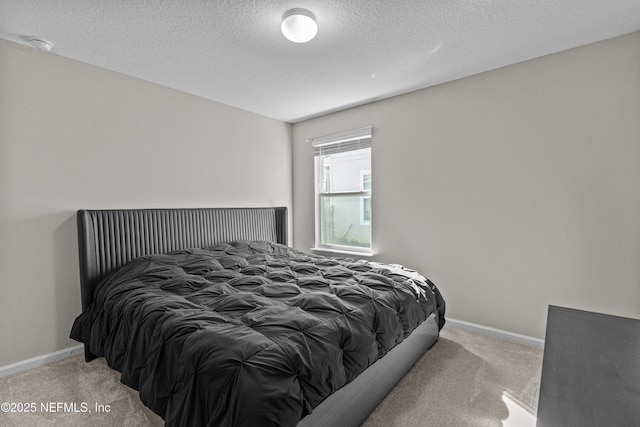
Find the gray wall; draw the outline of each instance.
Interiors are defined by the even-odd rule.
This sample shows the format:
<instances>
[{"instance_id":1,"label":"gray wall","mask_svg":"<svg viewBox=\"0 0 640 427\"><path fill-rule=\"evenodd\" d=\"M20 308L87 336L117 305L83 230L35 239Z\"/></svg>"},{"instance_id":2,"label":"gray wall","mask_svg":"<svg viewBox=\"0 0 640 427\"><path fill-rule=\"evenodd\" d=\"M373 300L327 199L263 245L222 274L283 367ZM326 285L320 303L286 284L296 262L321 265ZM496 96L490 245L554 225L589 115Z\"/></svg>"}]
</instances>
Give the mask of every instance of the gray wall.
<instances>
[{"instance_id":1,"label":"gray wall","mask_svg":"<svg viewBox=\"0 0 640 427\"><path fill-rule=\"evenodd\" d=\"M68 336L73 320L80 312L75 212L79 208L198 207L219 206L291 206L291 126L287 124L60 57L0 40L0 366L76 345Z\"/></svg>"},{"instance_id":2,"label":"gray wall","mask_svg":"<svg viewBox=\"0 0 640 427\"><path fill-rule=\"evenodd\" d=\"M449 317L540 338L544 336L547 304L554 304L640 318L640 32L552 55L293 125L294 246L305 251L313 246L313 156L306 139L373 124L372 187L374 249L380 261L399 262L422 271L439 285L447 301Z\"/></svg>"},{"instance_id":3,"label":"gray wall","mask_svg":"<svg viewBox=\"0 0 640 427\"><path fill-rule=\"evenodd\" d=\"M75 345L67 336L72 322L80 312L75 215L77 208L293 205L294 246L306 251L313 246L313 155L305 139L374 124L373 173L374 248L380 261L400 262L423 271L439 284L448 302L451 317L537 337L543 337L547 303L640 317L640 46L638 33L572 50L294 125L292 138L290 125L73 61L0 40L0 348L0 366ZM243 180L231 179L240 166L244 170Z\"/></svg>"}]
</instances>

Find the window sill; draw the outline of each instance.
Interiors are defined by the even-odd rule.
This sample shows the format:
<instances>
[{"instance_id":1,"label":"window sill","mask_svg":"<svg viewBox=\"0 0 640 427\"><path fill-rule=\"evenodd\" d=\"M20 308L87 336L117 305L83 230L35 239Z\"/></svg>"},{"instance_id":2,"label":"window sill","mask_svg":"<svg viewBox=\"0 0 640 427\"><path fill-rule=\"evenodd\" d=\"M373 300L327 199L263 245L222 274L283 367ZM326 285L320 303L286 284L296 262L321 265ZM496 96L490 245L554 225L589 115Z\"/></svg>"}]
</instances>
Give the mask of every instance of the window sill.
<instances>
[{"instance_id":1,"label":"window sill","mask_svg":"<svg viewBox=\"0 0 640 427\"><path fill-rule=\"evenodd\" d=\"M309 249L313 252L322 254L326 253L327 254L341 256L349 256L363 258L369 258L374 256L375 254L371 252L363 252L342 250L327 248L319 248L316 247Z\"/></svg>"}]
</instances>

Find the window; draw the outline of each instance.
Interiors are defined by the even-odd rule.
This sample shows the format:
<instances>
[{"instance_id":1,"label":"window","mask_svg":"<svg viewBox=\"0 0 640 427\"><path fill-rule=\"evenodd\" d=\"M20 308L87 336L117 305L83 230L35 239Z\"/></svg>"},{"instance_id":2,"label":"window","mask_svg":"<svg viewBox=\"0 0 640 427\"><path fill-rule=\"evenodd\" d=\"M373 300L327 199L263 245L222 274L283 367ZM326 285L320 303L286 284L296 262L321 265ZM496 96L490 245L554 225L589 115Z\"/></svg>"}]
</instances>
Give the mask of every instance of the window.
<instances>
[{"instance_id":1,"label":"window","mask_svg":"<svg viewBox=\"0 0 640 427\"><path fill-rule=\"evenodd\" d=\"M360 214L360 223L363 225L370 225L371 221L371 199L370 194L366 196L361 196L360 201L361 201ZM371 192L371 170L360 171L360 190L363 192Z\"/></svg>"},{"instance_id":2,"label":"window","mask_svg":"<svg viewBox=\"0 0 640 427\"><path fill-rule=\"evenodd\" d=\"M371 205L372 178L371 167L371 148L372 126L338 134L311 139L314 151L315 163L316 229L316 247L320 249L370 253L372 248L371 235L372 212Z\"/></svg>"}]
</instances>

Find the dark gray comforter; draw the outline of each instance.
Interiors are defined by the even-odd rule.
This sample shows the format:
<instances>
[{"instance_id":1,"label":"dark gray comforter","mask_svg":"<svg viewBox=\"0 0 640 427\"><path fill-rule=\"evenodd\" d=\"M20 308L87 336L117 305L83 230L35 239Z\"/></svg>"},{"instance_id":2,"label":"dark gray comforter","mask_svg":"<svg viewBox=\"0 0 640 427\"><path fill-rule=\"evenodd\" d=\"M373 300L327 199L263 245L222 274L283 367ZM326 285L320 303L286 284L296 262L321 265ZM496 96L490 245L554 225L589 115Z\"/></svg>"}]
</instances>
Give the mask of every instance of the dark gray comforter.
<instances>
[{"instance_id":1,"label":"dark gray comforter","mask_svg":"<svg viewBox=\"0 0 640 427\"><path fill-rule=\"evenodd\" d=\"M139 391L143 403L165 419L167 426L293 426L331 393L350 381L401 341L433 312L437 312L440 328L444 323L444 302L433 283L405 276L399 269L390 269L364 262L307 255L284 245L263 242L240 241L205 249L195 249L137 258L114 273L98 286L93 304L75 320L71 333L73 339L89 344L91 352L106 359L109 365L122 373L122 382Z\"/></svg>"}]
</instances>

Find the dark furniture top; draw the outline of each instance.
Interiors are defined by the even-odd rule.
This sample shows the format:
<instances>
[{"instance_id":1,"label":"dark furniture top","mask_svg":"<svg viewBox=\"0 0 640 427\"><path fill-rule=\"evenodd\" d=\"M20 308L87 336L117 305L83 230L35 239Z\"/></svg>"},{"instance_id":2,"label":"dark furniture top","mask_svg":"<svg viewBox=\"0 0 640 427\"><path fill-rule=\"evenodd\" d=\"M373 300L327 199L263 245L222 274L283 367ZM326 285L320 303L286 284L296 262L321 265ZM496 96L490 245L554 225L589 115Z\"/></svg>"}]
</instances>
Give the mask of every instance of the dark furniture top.
<instances>
[{"instance_id":1,"label":"dark furniture top","mask_svg":"<svg viewBox=\"0 0 640 427\"><path fill-rule=\"evenodd\" d=\"M547 324L537 423L538 427L640 426L640 320L554 306L549 306Z\"/></svg>"}]
</instances>

